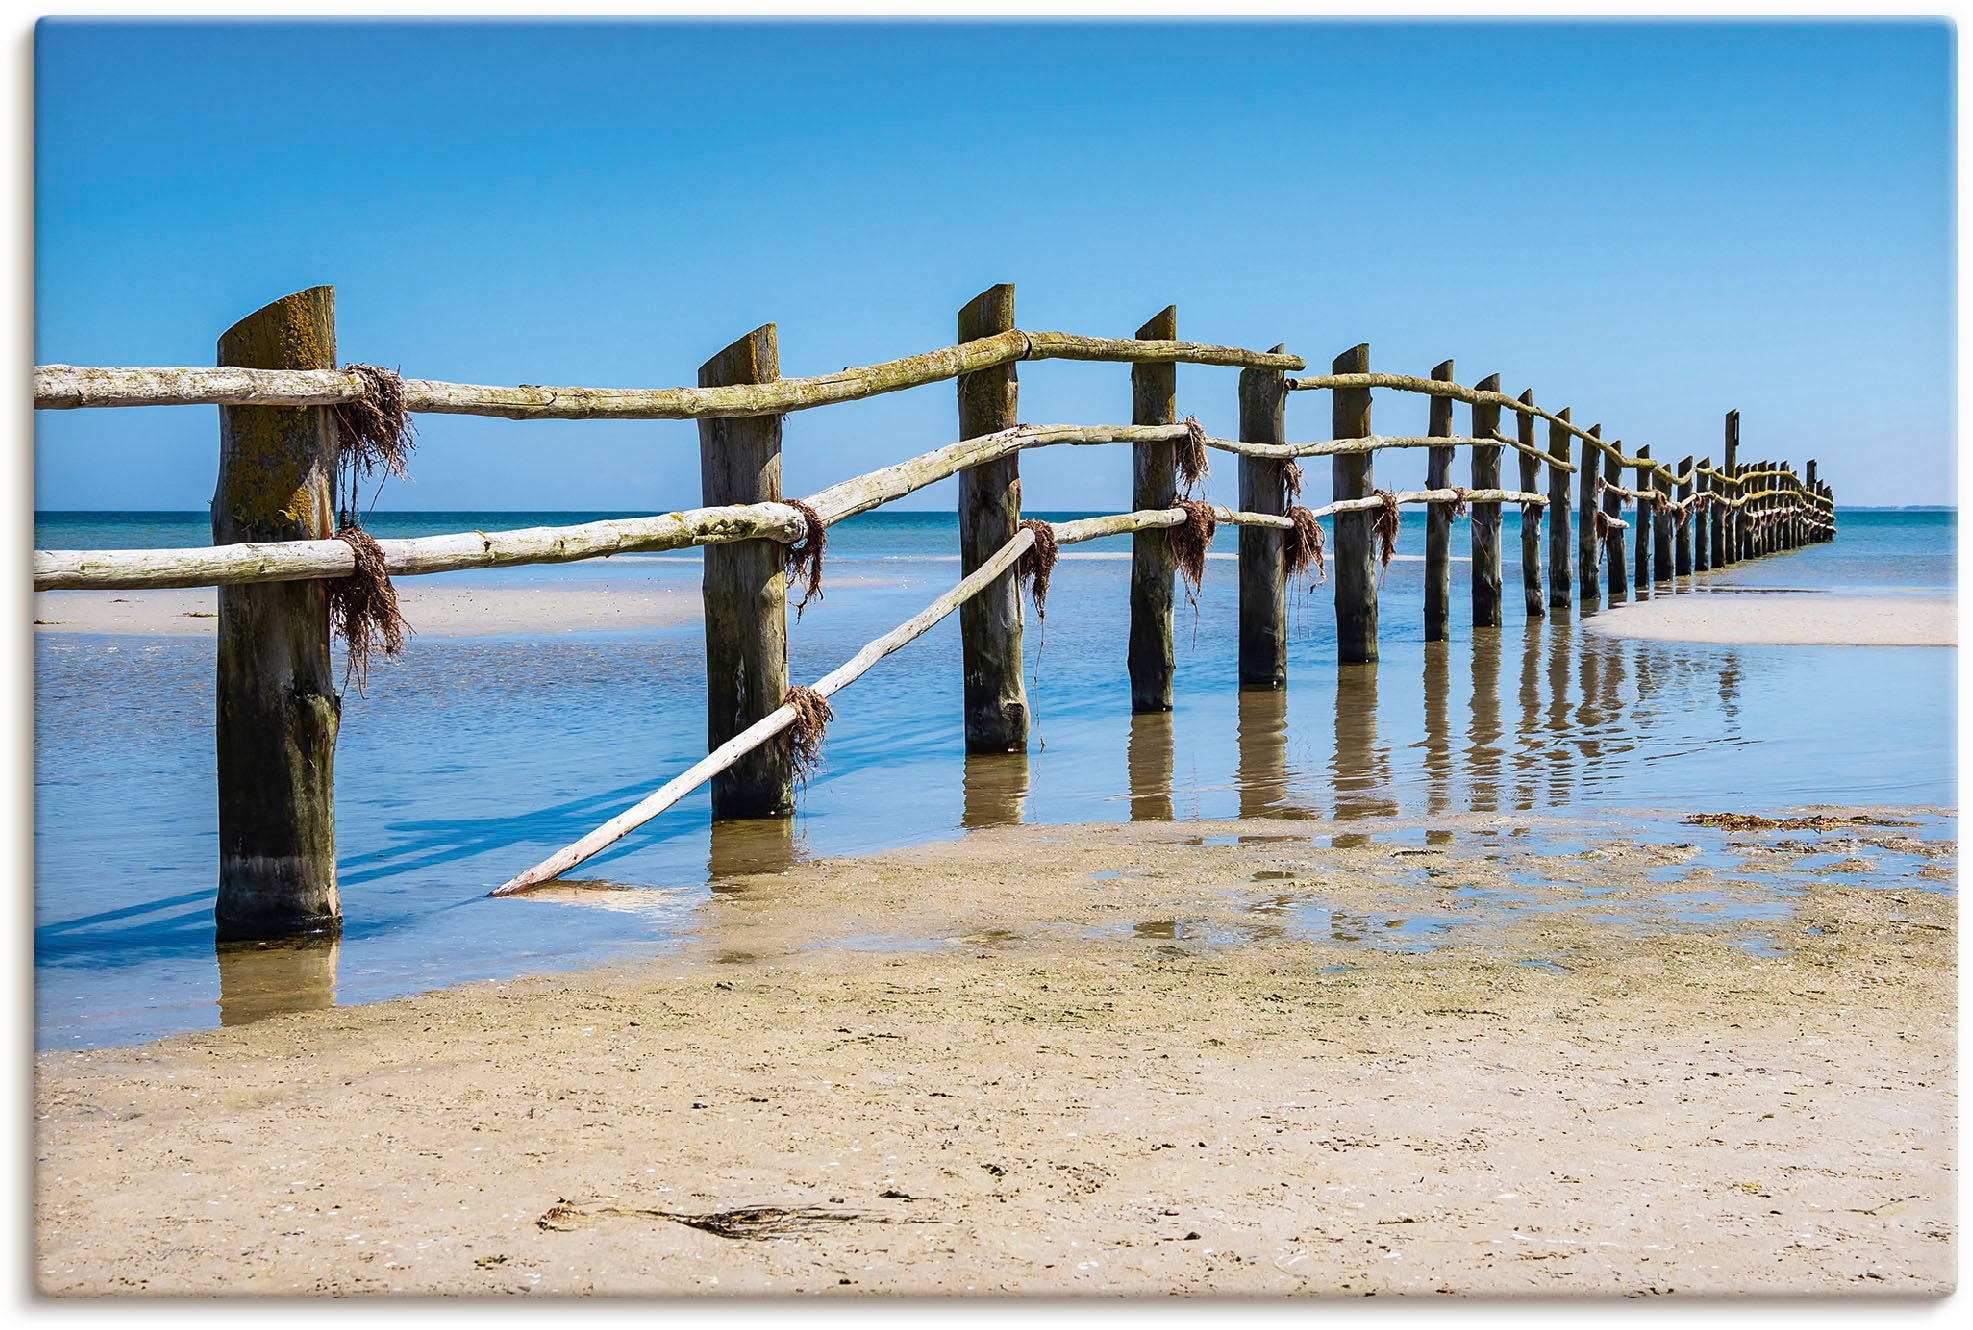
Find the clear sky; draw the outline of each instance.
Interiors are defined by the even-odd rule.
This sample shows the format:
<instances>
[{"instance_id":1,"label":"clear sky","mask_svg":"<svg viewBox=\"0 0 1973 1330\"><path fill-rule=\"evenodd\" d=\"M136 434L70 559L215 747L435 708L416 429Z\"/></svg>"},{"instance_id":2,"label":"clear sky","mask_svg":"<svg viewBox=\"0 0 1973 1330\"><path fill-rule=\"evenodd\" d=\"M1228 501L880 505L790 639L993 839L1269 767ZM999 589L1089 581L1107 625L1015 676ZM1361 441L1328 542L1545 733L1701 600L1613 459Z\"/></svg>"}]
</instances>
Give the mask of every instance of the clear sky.
<instances>
[{"instance_id":1,"label":"clear sky","mask_svg":"<svg viewBox=\"0 0 1973 1330\"><path fill-rule=\"evenodd\" d=\"M86 364L211 364L217 335L260 304L312 283L337 287L340 356L442 380L618 386L690 385L704 359L761 322L778 322L784 374L820 373L950 344L958 307L989 284L1014 281L1022 326L1120 337L1175 300L1181 337L1299 351L1315 367L1367 339L1375 369L1422 374L1451 356L1464 383L1489 374L1663 459L1718 453L1725 411L1742 410L1743 457L1817 458L1844 503L1952 503L1954 480L1954 30L1945 23L690 24L174 24L46 20L36 34L36 361ZM392 486L385 507L665 511L698 503L696 428L689 422L530 422L425 416L411 484ZM212 493L218 432L211 407L39 413L35 497L40 508L204 508ZM791 495L952 440L957 429L950 383L788 418L784 467ZM1129 498L1129 451L1119 445L1024 454L1029 509L1122 508ZM1054 362L1021 366L1024 421L1127 422L1126 367ZM1217 434L1236 430L1235 370L1183 368L1178 400ZM1290 400L1290 439L1329 435L1327 395ZM1422 403L1379 394L1378 432L1423 432ZM1422 480L1423 455L1384 455L1380 479ZM1327 467L1309 467L1311 498L1327 491ZM914 506L949 506L950 481ZM1232 466L1209 488L1232 498Z\"/></svg>"}]
</instances>

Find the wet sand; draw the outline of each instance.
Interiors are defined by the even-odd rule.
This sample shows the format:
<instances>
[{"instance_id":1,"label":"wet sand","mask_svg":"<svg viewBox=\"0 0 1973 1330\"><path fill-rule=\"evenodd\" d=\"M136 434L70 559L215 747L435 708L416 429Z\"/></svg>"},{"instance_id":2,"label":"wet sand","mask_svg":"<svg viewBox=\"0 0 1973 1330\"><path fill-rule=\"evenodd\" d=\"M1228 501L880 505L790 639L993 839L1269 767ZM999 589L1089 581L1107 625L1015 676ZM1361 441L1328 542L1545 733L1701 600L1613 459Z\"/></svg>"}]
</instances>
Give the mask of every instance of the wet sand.
<instances>
[{"instance_id":1,"label":"wet sand","mask_svg":"<svg viewBox=\"0 0 1973 1330\"><path fill-rule=\"evenodd\" d=\"M696 930L673 955L593 971L472 985L370 1006L300 1011L129 1050L43 1054L36 1069L36 1283L46 1293L1609 1293L1944 1293L1954 1282L1954 848L1890 826L1737 834L1678 827L1677 844L1647 844L1608 824L1544 824L1538 850L1499 819L1471 814L1415 825L1297 820L993 828L944 844L741 876L699 908ZM592 882L511 909L643 909L663 894ZM293 958L292 989L325 982L319 953ZM1925 865L1914 880L1876 867L1898 856ZM278 992L283 958L270 954L257 982Z\"/></svg>"},{"instance_id":2,"label":"wet sand","mask_svg":"<svg viewBox=\"0 0 1973 1330\"><path fill-rule=\"evenodd\" d=\"M1924 594L1873 595L1755 588L1715 588L1699 594L1664 596L1617 606L1583 619L1583 627L1592 633L1637 639L1717 644L1953 646L1956 641L1956 602L1952 596Z\"/></svg>"}]
</instances>

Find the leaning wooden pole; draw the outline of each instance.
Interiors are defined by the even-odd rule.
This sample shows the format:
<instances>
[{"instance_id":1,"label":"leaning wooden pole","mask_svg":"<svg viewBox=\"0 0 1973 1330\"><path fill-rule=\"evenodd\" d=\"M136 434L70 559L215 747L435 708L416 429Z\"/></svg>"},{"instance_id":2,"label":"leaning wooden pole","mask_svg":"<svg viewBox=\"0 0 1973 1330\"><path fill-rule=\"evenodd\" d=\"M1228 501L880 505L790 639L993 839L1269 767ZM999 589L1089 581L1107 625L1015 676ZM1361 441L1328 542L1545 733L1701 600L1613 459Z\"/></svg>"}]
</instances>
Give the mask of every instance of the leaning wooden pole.
<instances>
[{"instance_id":1,"label":"leaning wooden pole","mask_svg":"<svg viewBox=\"0 0 1973 1330\"><path fill-rule=\"evenodd\" d=\"M1595 515L1598 498L1597 480L1601 466L1601 455L1596 447L1586 440L1584 444L1582 465L1578 475L1576 544L1581 615L1593 614L1601 604L1600 565L1603 549L1597 535Z\"/></svg>"},{"instance_id":2,"label":"leaning wooden pole","mask_svg":"<svg viewBox=\"0 0 1973 1330\"><path fill-rule=\"evenodd\" d=\"M980 753L1026 750L1030 715L1022 675L1022 609L1013 572L960 606L965 750ZM1017 453L959 472L958 522L962 574L973 573L1012 539L1020 523L1021 491ZM957 392L960 438L969 439L1014 427L1018 422L1018 380L1013 363L960 375ZM962 343L1014 330L1014 286L1002 283L984 292L959 311L958 335Z\"/></svg>"},{"instance_id":3,"label":"leaning wooden pole","mask_svg":"<svg viewBox=\"0 0 1973 1330\"><path fill-rule=\"evenodd\" d=\"M1654 507L1651 500L1650 446L1644 445L1638 448L1636 456L1638 464L1633 470L1637 521L1633 524L1634 540L1634 567L1632 579L1634 594L1641 598L1651 585L1652 563L1651 547L1654 524L1653 519Z\"/></svg>"},{"instance_id":4,"label":"leaning wooden pole","mask_svg":"<svg viewBox=\"0 0 1973 1330\"><path fill-rule=\"evenodd\" d=\"M1282 530L1261 526L1243 526L1238 533L1238 683L1241 688L1279 688L1286 684L1287 659L1286 577ZM1286 387L1280 370L1244 369L1238 378L1239 436L1244 442L1284 443ZM1239 498L1241 510L1268 515L1285 513L1284 469L1289 463L1273 458L1242 455L1239 460Z\"/></svg>"},{"instance_id":5,"label":"leaning wooden pole","mask_svg":"<svg viewBox=\"0 0 1973 1330\"><path fill-rule=\"evenodd\" d=\"M1424 632L1426 642L1449 640L1451 511L1448 505L1433 505L1427 508L1425 528ZM1428 448L1426 490L1450 488L1454 448L1448 445ZM1435 396L1430 399L1428 437L1449 439L1453 434L1453 399ZM1430 377L1437 382L1451 382L1454 378L1454 361L1447 360L1434 367Z\"/></svg>"},{"instance_id":6,"label":"leaning wooden pole","mask_svg":"<svg viewBox=\"0 0 1973 1330\"><path fill-rule=\"evenodd\" d=\"M1523 505L1520 518L1521 562L1526 617L1531 620L1544 618L1546 611L1541 569L1541 508ZM1535 418L1531 412L1517 413L1517 439L1524 446L1517 454L1522 492L1538 492L1540 462L1528 451L1535 446ZM1519 399L1522 404L1533 407L1535 394L1528 389Z\"/></svg>"},{"instance_id":7,"label":"leaning wooden pole","mask_svg":"<svg viewBox=\"0 0 1973 1330\"><path fill-rule=\"evenodd\" d=\"M1335 605L1338 659L1341 664L1369 663L1378 660L1377 570L1373 516L1369 512L1338 513L1334 523L1335 563ZM1332 389L1332 438L1364 438L1371 434L1371 389L1351 387ZM1373 455L1336 453L1332 459L1332 500L1368 498L1374 486ZM1334 374L1364 374L1369 372L1369 346L1364 342L1334 358Z\"/></svg>"},{"instance_id":8,"label":"leaning wooden pole","mask_svg":"<svg viewBox=\"0 0 1973 1330\"><path fill-rule=\"evenodd\" d=\"M336 873L333 786L340 708L331 659L327 592L321 580L221 587L218 593L216 715L219 869L215 920L219 941L278 938L339 929L341 916ZM210 516L215 545L330 538L338 433L331 408L230 406L220 408L220 465ZM219 364L272 369L330 370L336 363L333 287L320 286L287 296L240 321L219 340Z\"/></svg>"},{"instance_id":9,"label":"leaning wooden pole","mask_svg":"<svg viewBox=\"0 0 1973 1330\"><path fill-rule=\"evenodd\" d=\"M1163 530L1147 530L1133 534L1129 640L1127 658L1133 714L1172 710L1174 665L1173 632L1175 566L1168 537ZM1132 509L1139 510L1169 509L1177 492L1174 441L1137 442L1133 447ZM1132 367L1133 423L1139 425L1168 425L1176 422L1176 366L1172 364L1137 364ZM1167 307L1137 330L1139 339L1176 341L1176 305Z\"/></svg>"},{"instance_id":10,"label":"leaning wooden pole","mask_svg":"<svg viewBox=\"0 0 1973 1330\"><path fill-rule=\"evenodd\" d=\"M1615 487L1621 485L1622 470L1618 455L1614 451L1603 456L1602 465L1605 484L1602 503L1607 542L1603 560L1607 576L1608 601L1613 606L1627 599L1629 591L1627 567L1625 557L1625 530L1618 523L1621 519L1622 496ZM1592 463L1585 457L1585 470Z\"/></svg>"},{"instance_id":11,"label":"leaning wooden pole","mask_svg":"<svg viewBox=\"0 0 1973 1330\"><path fill-rule=\"evenodd\" d=\"M717 749L779 707L787 686L784 546L771 540L757 539L705 547L703 567L704 632L707 669L708 747ZM706 506L780 501L782 416L704 419L699 422L702 494ZM711 799L714 819L788 816L793 810L793 756L785 744L754 750L712 780ZM707 362L698 373L701 387L770 383L779 376L777 327L770 323L737 340Z\"/></svg>"},{"instance_id":12,"label":"leaning wooden pole","mask_svg":"<svg viewBox=\"0 0 1973 1330\"><path fill-rule=\"evenodd\" d=\"M1499 628L1502 623L1501 509L1499 504L1475 502L1470 513L1471 588L1472 622L1475 628ZM1471 489L1482 491L1501 488L1501 446L1497 444L1475 444L1470 459ZM1471 406L1472 438L1491 439L1498 430L1500 408L1490 402ZM1499 375L1494 373L1476 385L1480 391L1499 393Z\"/></svg>"},{"instance_id":13,"label":"leaning wooden pole","mask_svg":"<svg viewBox=\"0 0 1973 1330\"><path fill-rule=\"evenodd\" d=\"M1567 610L1572 604L1572 574L1570 564L1570 541L1568 473L1558 466L1550 466L1549 471L1549 580L1548 603L1552 608ZM1571 451L1570 408L1564 407L1550 423L1547 451L1554 459L1567 463ZM1594 459L1586 447L1581 472L1589 472L1594 466Z\"/></svg>"}]
</instances>

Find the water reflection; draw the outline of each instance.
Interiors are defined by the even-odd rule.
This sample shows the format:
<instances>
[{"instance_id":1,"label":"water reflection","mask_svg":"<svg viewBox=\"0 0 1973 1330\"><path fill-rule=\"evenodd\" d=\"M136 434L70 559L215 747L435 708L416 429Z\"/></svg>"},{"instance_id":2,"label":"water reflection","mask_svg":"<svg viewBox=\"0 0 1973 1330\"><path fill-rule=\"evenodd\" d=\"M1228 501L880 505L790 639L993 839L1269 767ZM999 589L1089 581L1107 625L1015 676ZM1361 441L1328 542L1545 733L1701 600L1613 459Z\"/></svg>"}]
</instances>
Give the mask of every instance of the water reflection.
<instances>
[{"instance_id":1,"label":"water reflection","mask_svg":"<svg viewBox=\"0 0 1973 1330\"><path fill-rule=\"evenodd\" d=\"M1423 762L1427 785L1427 806L1430 813L1446 812L1451 805L1449 784L1452 772L1448 725L1449 691L1448 642L1427 642L1422 674L1424 729Z\"/></svg>"},{"instance_id":2,"label":"water reflection","mask_svg":"<svg viewBox=\"0 0 1973 1330\"><path fill-rule=\"evenodd\" d=\"M223 1026L241 1025L279 1015L333 1007L340 942L337 937L318 937L296 941L219 943L215 945L220 983L220 1019Z\"/></svg>"},{"instance_id":3,"label":"water reflection","mask_svg":"<svg viewBox=\"0 0 1973 1330\"><path fill-rule=\"evenodd\" d=\"M1127 749L1127 771L1132 821L1170 821L1174 815L1172 793L1174 761L1173 714L1169 711L1132 714Z\"/></svg>"},{"instance_id":4,"label":"water reflection","mask_svg":"<svg viewBox=\"0 0 1973 1330\"><path fill-rule=\"evenodd\" d=\"M710 886L715 892L734 890L728 880L743 875L783 873L805 856L805 847L797 832L795 818L715 819L711 824L707 869Z\"/></svg>"},{"instance_id":5,"label":"water reflection","mask_svg":"<svg viewBox=\"0 0 1973 1330\"><path fill-rule=\"evenodd\" d=\"M1501 759L1500 680L1501 630L1497 628L1475 628L1472 639L1470 713L1472 722L1466 751L1470 791L1468 803L1472 812L1490 812L1498 810Z\"/></svg>"},{"instance_id":6,"label":"water reflection","mask_svg":"<svg viewBox=\"0 0 1973 1330\"><path fill-rule=\"evenodd\" d=\"M1288 765L1288 693L1282 689L1244 689L1239 692L1236 733L1238 756L1236 775L1240 817L1307 817L1312 811L1287 800L1291 784L1297 775Z\"/></svg>"},{"instance_id":7,"label":"water reflection","mask_svg":"<svg viewBox=\"0 0 1973 1330\"><path fill-rule=\"evenodd\" d=\"M962 780L963 802L961 826L971 828L1018 824L1022 822L1025 804L1030 788L1029 756L1026 752L965 754Z\"/></svg>"},{"instance_id":8,"label":"water reflection","mask_svg":"<svg viewBox=\"0 0 1973 1330\"><path fill-rule=\"evenodd\" d=\"M1331 765L1335 820L1395 816L1399 807L1390 794L1392 772L1389 749L1377 742L1378 664L1338 666L1336 676L1334 740L1334 754ZM1367 837L1345 835L1334 838L1335 845L1344 846L1363 843Z\"/></svg>"}]
</instances>

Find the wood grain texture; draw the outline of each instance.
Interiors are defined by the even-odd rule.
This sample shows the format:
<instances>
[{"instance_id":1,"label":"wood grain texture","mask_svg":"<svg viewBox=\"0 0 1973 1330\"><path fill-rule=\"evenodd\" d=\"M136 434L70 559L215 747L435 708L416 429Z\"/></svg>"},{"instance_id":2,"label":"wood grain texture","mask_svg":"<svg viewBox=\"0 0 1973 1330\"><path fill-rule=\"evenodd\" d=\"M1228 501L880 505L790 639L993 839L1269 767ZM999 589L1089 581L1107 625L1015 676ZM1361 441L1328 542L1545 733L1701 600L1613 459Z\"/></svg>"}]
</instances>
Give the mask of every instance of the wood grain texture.
<instances>
[{"instance_id":1,"label":"wood grain texture","mask_svg":"<svg viewBox=\"0 0 1973 1330\"><path fill-rule=\"evenodd\" d=\"M1503 622L1502 600L1501 510L1499 503L1473 501L1469 510L1472 624L1476 628L1499 628ZM1481 443L1471 450L1470 488L1475 491L1497 490L1501 485L1502 445ZM1490 438L1498 429L1500 409L1491 403L1472 405L1471 433L1477 438ZM1499 377L1496 373L1485 378L1476 386L1483 392L1498 393Z\"/></svg>"},{"instance_id":2,"label":"wood grain texture","mask_svg":"<svg viewBox=\"0 0 1973 1330\"><path fill-rule=\"evenodd\" d=\"M1626 531L1620 524L1622 496L1616 487L1621 479L1621 456L1606 455L1603 460L1606 487L1601 505L1609 535L1604 553L1608 604L1615 606L1629 598L1629 574L1625 555Z\"/></svg>"},{"instance_id":3,"label":"wood grain texture","mask_svg":"<svg viewBox=\"0 0 1973 1330\"><path fill-rule=\"evenodd\" d=\"M968 598L959 610L962 653L965 746L968 752L985 753L1027 749L1030 716L1022 676L1023 619L1016 581L1011 571L981 593ZM971 574L1012 540L1021 519L1021 488L1017 454L967 467L959 473L959 537L962 573ZM957 393L960 437L969 438L1017 426L1018 378L1010 363L960 376ZM1014 287L1003 283L984 292L959 311L958 335L963 343L1014 329Z\"/></svg>"},{"instance_id":4,"label":"wood grain texture","mask_svg":"<svg viewBox=\"0 0 1973 1330\"><path fill-rule=\"evenodd\" d=\"M1369 663L1378 659L1377 563L1372 518L1366 511L1339 514L1334 524L1334 599L1339 662L1346 665ZM1343 386L1332 391L1332 436L1343 440L1371 435L1371 392L1369 386ZM1368 497L1374 487L1373 453L1338 454L1332 460L1332 498L1339 501ZM1337 356L1334 362L1335 374L1364 375L1369 373L1369 346L1364 342Z\"/></svg>"},{"instance_id":5,"label":"wood grain texture","mask_svg":"<svg viewBox=\"0 0 1973 1330\"><path fill-rule=\"evenodd\" d=\"M1425 531L1424 606L1424 633L1426 642L1448 641L1451 596L1450 571L1450 507L1436 504L1427 509ZM1454 450L1451 446L1433 446L1428 450L1426 488L1432 490L1451 487ZM1453 398L1436 395L1430 399L1428 437L1443 438L1452 436ZM1452 382L1455 362L1448 360L1436 365L1430 375L1435 382Z\"/></svg>"},{"instance_id":6,"label":"wood grain texture","mask_svg":"<svg viewBox=\"0 0 1973 1330\"><path fill-rule=\"evenodd\" d=\"M1573 602L1573 578L1571 568L1568 473L1551 466L1549 470L1549 502L1547 510L1549 521L1548 604L1553 608L1567 610ZM1565 408L1555 417L1550 419L1548 450L1552 456L1567 461L1571 451L1570 408ZM1586 448L1581 470L1586 473L1594 470L1595 459Z\"/></svg>"},{"instance_id":7,"label":"wood grain texture","mask_svg":"<svg viewBox=\"0 0 1973 1330\"><path fill-rule=\"evenodd\" d=\"M1541 565L1541 510L1529 511L1524 506L1520 518L1521 561L1526 619L1541 620L1546 614ZM1535 417L1529 412L1522 412L1516 418L1518 440L1521 446L1517 454L1521 491L1536 491L1540 484L1540 463L1534 455ZM1528 390L1518 399L1524 406L1532 407L1534 402L1533 390Z\"/></svg>"},{"instance_id":8,"label":"wood grain texture","mask_svg":"<svg viewBox=\"0 0 1973 1330\"><path fill-rule=\"evenodd\" d=\"M220 941L269 939L336 930L341 918L335 861L334 762L341 710L332 667L326 591L319 581L221 587L218 598L215 700L219 850L216 926ZM331 411L322 407L227 406L220 409L220 466L211 512L214 543L316 541L330 537L338 433ZM331 370L336 358L333 288L322 286L286 296L238 322L218 342L219 363L269 369Z\"/></svg>"},{"instance_id":9,"label":"wood grain texture","mask_svg":"<svg viewBox=\"0 0 1973 1330\"><path fill-rule=\"evenodd\" d=\"M1143 530L1133 535L1127 663L1133 713L1170 711L1173 704L1174 651L1173 642L1175 565L1167 536L1160 530ZM1134 443L1133 449L1132 509L1159 510L1169 508L1177 492L1174 440ZM1143 363L1132 366L1133 425L1172 425L1178 421L1176 405L1176 365L1172 363ZM1138 339L1176 341L1176 306L1169 306L1137 329Z\"/></svg>"},{"instance_id":10,"label":"wood grain texture","mask_svg":"<svg viewBox=\"0 0 1973 1330\"><path fill-rule=\"evenodd\" d=\"M1579 592L1582 614L1593 614L1602 602L1601 563L1604 551L1596 532L1597 488L1600 462L1605 455L1594 448L1585 448L1585 463L1578 476L1576 543ZM1599 423L1586 432L1586 437L1599 445L1601 427Z\"/></svg>"},{"instance_id":11,"label":"wood grain texture","mask_svg":"<svg viewBox=\"0 0 1973 1330\"><path fill-rule=\"evenodd\" d=\"M1651 519L1652 509L1646 496L1650 491L1652 479L1647 465L1635 467L1635 488L1638 495L1633 551L1634 565L1632 580L1633 594L1641 598L1648 592L1652 578L1652 557L1651 550L1654 525ZM1648 445L1639 449L1638 458L1649 460Z\"/></svg>"},{"instance_id":12,"label":"wood grain texture","mask_svg":"<svg viewBox=\"0 0 1973 1330\"><path fill-rule=\"evenodd\" d=\"M757 539L707 546L704 557L703 585L709 749L719 748L780 707L788 685L783 545L771 540ZM781 497L782 422L779 416L704 419L699 422L702 498L707 506L777 502ZM793 812L793 764L786 744L755 748L711 779L713 819L781 817ZM769 384L779 376L778 336L771 323L732 343L702 366L698 380L705 386Z\"/></svg>"},{"instance_id":13,"label":"wood grain texture","mask_svg":"<svg viewBox=\"0 0 1973 1330\"><path fill-rule=\"evenodd\" d=\"M1278 688L1285 685L1287 660L1286 577L1281 529L1247 524L1238 531L1238 683L1241 688ZM1279 370L1247 369L1240 373L1238 389L1240 439L1260 443L1279 443L1285 439L1285 395ZM1242 456L1239 463L1239 502L1242 510L1269 515L1285 514L1284 462L1268 457Z\"/></svg>"},{"instance_id":14,"label":"wood grain texture","mask_svg":"<svg viewBox=\"0 0 1973 1330\"><path fill-rule=\"evenodd\" d=\"M1692 515L1692 501L1694 493L1693 458L1688 455L1680 464L1680 473L1686 478L1680 482L1676 496L1682 508L1676 523L1674 542L1674 575L1690 575L1694 571L1693 528L1696 519Z\"/></svg>"}]
</instances>

